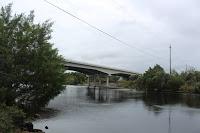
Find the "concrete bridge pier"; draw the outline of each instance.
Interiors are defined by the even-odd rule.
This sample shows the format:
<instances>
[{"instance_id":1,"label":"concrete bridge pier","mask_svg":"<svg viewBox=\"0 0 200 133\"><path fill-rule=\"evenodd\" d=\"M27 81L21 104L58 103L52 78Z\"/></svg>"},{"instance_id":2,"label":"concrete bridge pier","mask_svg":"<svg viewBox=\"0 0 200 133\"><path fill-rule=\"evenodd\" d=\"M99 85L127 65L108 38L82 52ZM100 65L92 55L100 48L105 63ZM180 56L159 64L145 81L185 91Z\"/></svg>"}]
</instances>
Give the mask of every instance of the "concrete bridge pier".
<instances>
[{"instance_id":1,"label":"concrete bridge pier","mask_svg":"<svg viewBox=\"0 0 200 133\"><path fill-rule=\"evenodd\" d=\"M87 81L89 87L90 85L90 75L87 75L88 80L87 78Z\"/></svg>"},{"instance_id":2,"label":"concrete bridge pier","mask_svg":"<svg viewBox=\"0 0 200 133\"><path fill-rule=\"evenodd\" d=\"M99 75L98 74L99 86L101 86L101 76Z\"/></svg>"},{"instance_id":3,"label":"concrete bridge pier","mask_svg":"<svg viewBox=\"0 0 200 133\"><path fill-rule=\"evenodd\" d=\"M97 79L95 74L93 77L94 88L95 86L96 88L97 83Z\"/></svg>"},{"instance_id":4,"label":"concrete bridge pier","mask_svg":"<svg viewBox=\"0 0 200 133\"><path fill-rule=\"evenodd\" d=\"M107 75L106 78L106 86L109 87L109 81L110 75Z\"/></svg>"}]
</instances>

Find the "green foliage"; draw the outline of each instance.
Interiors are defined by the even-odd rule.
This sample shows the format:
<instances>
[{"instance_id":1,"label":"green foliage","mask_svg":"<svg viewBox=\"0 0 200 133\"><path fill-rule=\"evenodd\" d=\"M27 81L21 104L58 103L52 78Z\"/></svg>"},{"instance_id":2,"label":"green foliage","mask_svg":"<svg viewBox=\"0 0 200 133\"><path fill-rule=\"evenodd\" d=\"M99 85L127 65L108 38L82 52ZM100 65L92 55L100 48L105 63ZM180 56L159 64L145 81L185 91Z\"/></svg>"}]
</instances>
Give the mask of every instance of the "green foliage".
<instances>
[{"instance_id":1,"label":"green foliage","mask_svg":"<svg viewBox=\"0 0 200 133\"><path fill-rule=\"evenodd\" d=\"M157 65L153 67L155 68L150 68L141 76L136 80L136 88L138 89L150 91L155 91L153 90L162 91L180 91L188 93L200 93L200 72L193 69L183 72L180 74L175 71L172 71L172 74L170 75L166 73L165 72L163 68L158 65Z\"/></svg>"},{"instance_id":2,"label":"green foliage","mask_svg":"<svg viewBox=\"0 0 200 133\"><path fill-rule=\"evenodd\" d=\"M15 129L20 127L23 123L25 115L22 111L23 110L20 110L16 107L13 106L9 107L5 105L0 105L0 132L3 133L14 133Z\"/></svg>"},{"instance_id":3,"label":"green foliage","mask_svg":"<svg viewBox=\"0 0 200 133\"><path fill-rule=\"evenodd\" d=\"M118 83L120 87L133 89L136 88L136 81L130 80L121 80L123 81L118 81Z\"/></svg>"},{"instance_id":4,"label":"green foliage","mask_svg":"<svg viewBox=\"0 0 200 133\"><path fill-rule=\"evenodd\" d=\"M195 93L200 93L200 82L196 82L198 83L195 83L194 88Z\"/></svg>"},{"instance_id":5,"label":"green foliage","mask_svg":"<svg viewBox=\"0 0 200 133\"><path fill-rule=\"evenodd\" d=\"M191 93L200 93L200 72L193 69L191 69L187 71L181 73L181 77L183 78L185 82L184 81L184 85L181 86L180 90L184 92Z\"/></svg>"},{"instance_id":6,"label":"green foliage","mask_svg":"<svg viewBox=\"0 0 200 133\"><path fill-rule=\"evenodd\" d=\"M194 86L192 85L186 84L186 83L180 87L180 90L187 93L194 93Z\"/></svg>"},{"instance_id":7,"label":"green foliage","mask_svg":"<svg viewBox=\"0 0 200 133\"><path fill-rule=\"evenodd\" d=\"M184 79L183 81L182 77L177 74L178 75L174 75L172 74L167 81L166 86L167 89L173 91L179 91L180 87L184 84Z\"/></svg>"},{"instance_id":8,"label":"green foliage","mask_svg":"<svg viewBox=\"0 0 200 133\"><path fill-rule=\"evenodd\" d=\"M136 80L141 76L138 74L134 74L136 75L131 75L129 78L129 80L135 81Z\"/></svg>"},{"instance_id":9,"label":"green foliage","mask_svg":"<svg viewBox=\"0 0 200 133\"><path fill-rule=\"evenodd\" d=\"M53 48L53 44L50 43L52 29L51 31L52 22L46 21L41 24L34 24L34 15L33 11L28 15L20 14L16 14L12 17L11 9L11 5L9 5L0 9L0 61L1 59L0 68L0 92L1 100L8 105L13 105L17 100L17 104L24 108L28 110L35 111L41 107L48 103L49 100L53 98L61 92L64 88L65 80L65 76L64 59L58 54L58 50Z\"/></svg>"},{"instance_id":10,"label":"green foliage","mask_svg":"<svg viewBox=\"0 0 200 133\"><path fill-rule=\"evenodd\" d=\"M200 82L200 72L193 69L186 71L181 73L182 78L188 83L191 84L189 83Z\"/></svg>"},{"instance_id":11,"label":"green foliage","mask_svg":"<svg viewBox=\"0 0 200 133\"><path fill-rule=\"evenodd\" d=\"M151 66L140 78L139 76L137 83L138 81L138 88L141 89L149 91L157 90L158 91L164 90L168 76L165 72L163 68L161 66L157 65L155 66L153 67L155 68L151 68Z\"/></svg>"},{"instance_id":12,"label":"green foliage","mask_svg":"<svg viewBox=\"0 0 200 133\"><path fill-rule=\"evenodd\" d=\"M86 75L81 73L75 72L69 72L71 73L66 73L66 78L67 84L73 85L84 84L85 83L87 79Z\"/></svg>"},{"instance_id":13,"label":"green foliage","mask_svg":"<svg viewBox=\"0 0 200 133\"><path fill-rule=\"evenodd\" d=\"M114 83L116 82L121 78L117 76L113 76L113 75L109 77L109 82L112 83L113 82ZM106 77L102 77L104 78L100 80L102 80L102 82L106 82Z\"/></svg>"}]
</instances>

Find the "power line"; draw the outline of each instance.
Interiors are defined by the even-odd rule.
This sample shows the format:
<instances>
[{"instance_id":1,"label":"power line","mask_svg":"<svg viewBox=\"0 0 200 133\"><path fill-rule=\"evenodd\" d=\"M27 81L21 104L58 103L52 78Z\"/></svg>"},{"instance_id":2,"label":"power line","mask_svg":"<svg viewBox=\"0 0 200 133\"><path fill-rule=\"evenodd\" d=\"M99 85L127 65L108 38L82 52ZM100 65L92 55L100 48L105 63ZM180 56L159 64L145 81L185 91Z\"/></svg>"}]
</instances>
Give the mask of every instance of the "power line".
<instances>
[{"instance_id":1,"label":"power line","mask_svg":"<svg viewBox=\"0 0 200 133\"><path fill-rule=\"evenodd\" d=\"M131 45L125 42L110 34L95 26L82 19L71 13L56 5L46 0L43 1L45 2L60 10L65 13L80 21L85 24L94 29L100 32L114 40L118 41L118 42L131 48L132 48L136 49L142 53L147 54L153 57L160 58L162 57L159 57L155 55L145 51L137 47ZM167 60L164 58L161 59L163 59Z\"/></svg>"}]
</instances>

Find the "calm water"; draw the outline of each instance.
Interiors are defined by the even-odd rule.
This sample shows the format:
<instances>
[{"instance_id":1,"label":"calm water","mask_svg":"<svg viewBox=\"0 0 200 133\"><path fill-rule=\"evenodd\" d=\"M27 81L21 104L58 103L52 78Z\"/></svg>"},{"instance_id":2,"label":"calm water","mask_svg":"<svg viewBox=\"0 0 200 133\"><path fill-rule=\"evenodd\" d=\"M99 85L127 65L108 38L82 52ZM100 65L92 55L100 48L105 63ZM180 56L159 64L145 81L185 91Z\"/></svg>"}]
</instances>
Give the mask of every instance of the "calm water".
<instances>
[{"instance_id":1,"label":"calm water","mask_svg":"<svg viewBox=\"0 0 200 133\"><path fill-rule=\"evenodd\" d=\"M64 92L54 99L49 103L48 107L53 109L60 110L46 118L41 119L34 122L36 128L42 129L47 133L200 133L200 96L196 95L160 94L130 94L126 92L122 91L110 90L103 90L99 93L98 89L95 90L95 94L93 89L87 89L86 87L68 86ZM47 125L50 129L46 130L43 128Z\"/></svg>"}]
</instances>

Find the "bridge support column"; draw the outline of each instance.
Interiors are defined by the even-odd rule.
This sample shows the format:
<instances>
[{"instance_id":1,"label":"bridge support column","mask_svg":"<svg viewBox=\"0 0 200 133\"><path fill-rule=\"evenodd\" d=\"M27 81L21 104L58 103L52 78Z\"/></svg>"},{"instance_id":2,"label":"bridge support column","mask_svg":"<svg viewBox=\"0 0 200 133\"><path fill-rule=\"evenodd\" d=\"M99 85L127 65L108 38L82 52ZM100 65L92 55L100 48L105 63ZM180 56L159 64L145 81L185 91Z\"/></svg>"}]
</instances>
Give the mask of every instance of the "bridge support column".
<instances>
[{"instance_id":1,"label":"bridge support column","mask_svg":"<svg viewBox=\"0 0 200 133\"><path fill-rule=\"evenodd\" d=\"M93 80L94 83L95 88L97 86L96 83L96 75L93 76L94 82Z\"/></svg>"},{"instance_id":2,"label":"bridge support column","mask_svg":"<svg viewBox=\"0 0 200 133\"><path fill-rule=\"evenodd\" d=\"M106 85L108 88L109 84L109 74L106 78Z\"/></svg>"},{"instance_id":3,"label":"bridge support column","mask_svg":"<svg viewBox=\"0 0 200 133\"><path fill-rule=\"evenodd\" d=\"M99 86L101 86L101 76L99 75L98 74Z\"/></svg>"},{"instance_id":4,"label":"bridge support column","mask_svg":"<svg viewBox=\"0 0 200 133\"><path fill-rule=\"evenodd\" d=\"M88 77L87 81L88 79L87 83L88 81L88 86L90 86L90 76L88 74L87 78Z\"/></svg>"}]
</instances>

